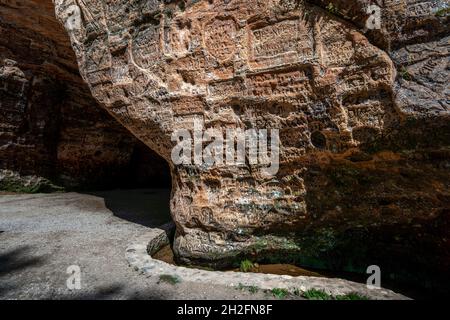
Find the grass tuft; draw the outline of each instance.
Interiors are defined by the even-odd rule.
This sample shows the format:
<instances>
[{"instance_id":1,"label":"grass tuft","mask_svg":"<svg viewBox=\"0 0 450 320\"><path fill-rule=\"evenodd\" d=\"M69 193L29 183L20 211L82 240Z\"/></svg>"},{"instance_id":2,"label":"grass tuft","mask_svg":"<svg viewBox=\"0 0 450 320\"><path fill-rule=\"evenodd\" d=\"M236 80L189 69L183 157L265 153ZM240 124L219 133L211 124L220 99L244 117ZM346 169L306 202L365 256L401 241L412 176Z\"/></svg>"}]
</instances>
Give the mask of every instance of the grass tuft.
<instances>
[{"instance_id":1,"label":"grass tuft","mask_svg":"<svg viewBox=\"0 0 450 320\"><path fill-rule=\"evenodd\" d=\"M247 286L241 283L239 283L238 288L240 290L246 290L253 294L256 294L260 289L259 287L255 286Z\"/></svg>"},{"instance_id":2,"label":"grass tuft","mask_svg":"<svg viewBox=\"0 0 450 320\"><path fill-rule=\"evenodd\" d=\"M242 260L240 264L240 271L243 272L250 272L254 267L254 263L249 260Z\"/></svg>"},{"instance_id":3,"label":"grass tuft","mask_svg":"<svg viewBox=\"0 0 450 320\"><path fill-rule=\"evenodd\" d=\"M405 67L402 67L400 71L400 74L403 79L407 81L411 81L412 80L412 76Z\"/></svg>"},{"instance_id":4,"label":"grass tuft","mask_svg":"<svg viewBox=\"0 0 450 320\"><path fill-rule=\"evenodd\" d=\"M304 298L310 300L331 300L332 298L331 296L326 293L323 290L311 289L304 292L303 295Z\"/></svg>"},{"instance_id":5,"label":"grass tuft","mask_svg":"<svg viewBox=\"0 0 450 320\"><path fill-rule=\"evenodd\" d=\"M330 2L327 6L326 8L329 12L333 14L337 14L338 12L338 8L333 5L334 4Z\"/></svg>"},{"instance_id":6,"label":"grass tuft","mask_svg":"<svg viewBox=\"0 0 450 320\"><path fill-rule=\"evenodd\" d=\"M173 285L175 285L181 282L179 278L175 276L166 274L162 274L164 275L160 275L159 280L160 282L167 283Z\"/></svg>"},{"instance_id":7,"label":"grass tuft","mask_svg":"<svg viewBox=\"0 0 450 320\"><path fill-rule=\"evenodd\" d=\"M361 295L360 295L357 293L348 293L350 294L336 296L335 299L336 300L369 300L369 298L365 296Z\"/></svg>"},{"instance_id":8,"label":"grass tuft","mask_svg":"<svg viewBox=\"0 0 450 320\"><path fill-rule=\"evenodd\" d=\"M351 293L344 295L340 295L333 297L334 296L328 294L322 290L312 289L309 290L304 292L302 295L305 299L314 300L369 300L369 298L363 295L361 295L357 293Z\"/></svg>"},{"instance_id":9,"label":"grass tuft","mask_svg":"<svg viewBox=\"0 0 450 320\"><path fill-rule=\"evenodd\" d=\"M271 290L271 292L275 298L282 299L286 297L289 293L286 289L276 288L275 288Z\"/></svg>"},{"instance_id":10,"label":"grass tuft","mask_svg":"<svg viewBox=\"0 0 450 320\"><path fill-rule=\"evenodd\" d=\"M450 8L446 7L447 8L438 9L440 10L436 11L435 15L438 17L444 17L450 14Z\"/></svg>"}]
</instances>

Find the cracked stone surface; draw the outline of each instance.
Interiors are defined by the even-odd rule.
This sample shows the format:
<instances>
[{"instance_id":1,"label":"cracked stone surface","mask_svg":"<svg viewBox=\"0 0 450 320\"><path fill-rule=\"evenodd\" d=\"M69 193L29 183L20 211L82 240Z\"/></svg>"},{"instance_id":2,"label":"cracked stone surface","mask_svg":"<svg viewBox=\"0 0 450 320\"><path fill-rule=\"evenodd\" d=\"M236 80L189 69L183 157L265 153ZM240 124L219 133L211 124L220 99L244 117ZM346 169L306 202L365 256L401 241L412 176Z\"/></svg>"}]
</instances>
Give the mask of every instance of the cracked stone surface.
<instances>
[{"instance_id":1,"label":"cracked stone surface","mask_svg":"<svg viewBox=\"0 0 450 320\"><path fill-rule=\"evenodd\" d=\"M167 1L54 0L57 16L68 32L83 77L97 101L137 137L170 163L173 183L171 213L177 227L174 246L176 257L181 262L224 266L245 256L257 259L289 259L306 265L360 271L372 264L380 264L389 275L407 275L422 284L424 273L436 285L449 277L449 153L450 129L447 1L385 1L382 10L387 23L379 33L363 30L365 1L350 1L352 10L343 12L343 1L238 0ZM193 129L194 120L200 120L205 128L275 128L280 130L280 170L275 177L266 177L253 164L207 168L172 164L170 157L173 146L171 135L177 129Z\"/></svg>"}]
</instances>

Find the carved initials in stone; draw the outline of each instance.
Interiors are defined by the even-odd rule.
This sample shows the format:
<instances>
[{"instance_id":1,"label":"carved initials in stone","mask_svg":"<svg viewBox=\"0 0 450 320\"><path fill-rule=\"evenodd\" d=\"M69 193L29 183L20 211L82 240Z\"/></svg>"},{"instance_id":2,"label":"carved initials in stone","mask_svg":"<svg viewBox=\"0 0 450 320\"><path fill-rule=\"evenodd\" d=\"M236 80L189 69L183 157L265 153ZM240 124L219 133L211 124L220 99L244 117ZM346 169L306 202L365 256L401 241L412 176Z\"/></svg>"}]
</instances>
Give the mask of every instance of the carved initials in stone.
<instances>
[{"instance_id":1,"label":"carved initials in stone","mask_svg":"<svg viewBox=\"0 0 450 320\"><path fill-rule=\"evenodd\" d=\"M258 27L252 30L250 34L250 55L253 62L257 63L256 68L261 67L268 67L286 64L294 62L307 60L313 58L313 49L312 36L306 27L303 21L296 19L283 21L275 24L262 27Z\"/></svg>"},{"instance_id":2,"label":"carved initials in stone","mask_svg":"<svg viewBox=\"0 0 450 320\"><path fill-rule=\"evenodd\" d=\"M160 56L160 45L159 28L155 26L146 26L145 28L138 32L133 40L132 45L132 53L134 61L139 67L146 69L148 68L156 62Z\"/></svg>"},{"instance_id":3,"label":"carved initials in stone","mask_svg":"<svg viewBox=\"0 0 450 320\"><path fill-rule=\"evenodd\" d=\"M227 60L233 57L235 53L236 49L235 36L236 38L237 29L236 24L233 18L219 18L217 17L210 23L206 25L205 40L204 38L205 45L209 53L214 57L221 61Z\"/></svg>"}]
</instances>

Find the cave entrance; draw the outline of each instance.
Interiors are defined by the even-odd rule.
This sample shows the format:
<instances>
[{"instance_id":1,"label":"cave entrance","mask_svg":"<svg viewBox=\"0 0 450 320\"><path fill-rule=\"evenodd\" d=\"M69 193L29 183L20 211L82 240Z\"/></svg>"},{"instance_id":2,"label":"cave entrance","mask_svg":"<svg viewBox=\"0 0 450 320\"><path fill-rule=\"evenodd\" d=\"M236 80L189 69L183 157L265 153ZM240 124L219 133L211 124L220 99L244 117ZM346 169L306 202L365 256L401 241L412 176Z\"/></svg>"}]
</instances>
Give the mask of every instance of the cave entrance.
<instances>
[{"instance_id":1,"label":"cave entrance","mask_svg":"<svg viewBox=\"0 0 450 320\"><path fill-rule=\"evenodd\" d=\"M104 190L95 192L95 195L104 198L107 208L111 210L114 215L122 219L148 227L158 227L171 221L170 208L171 180L170 168L165 160L143 143L139 142L133 148L133 152L129 155L127 165L123 167L123 172L120 174L121 178L108 188Z\"/></svg>"}]
</instances>

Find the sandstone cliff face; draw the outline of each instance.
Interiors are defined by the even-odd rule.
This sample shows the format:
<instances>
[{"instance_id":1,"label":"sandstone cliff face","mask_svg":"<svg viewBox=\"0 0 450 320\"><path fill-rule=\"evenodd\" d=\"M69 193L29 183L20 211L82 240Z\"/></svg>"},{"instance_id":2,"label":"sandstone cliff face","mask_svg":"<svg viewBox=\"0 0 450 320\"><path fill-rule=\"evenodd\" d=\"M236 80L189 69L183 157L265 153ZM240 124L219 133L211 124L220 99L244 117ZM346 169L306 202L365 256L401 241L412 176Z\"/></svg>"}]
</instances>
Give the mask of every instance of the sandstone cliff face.
<instances>
[{"instance_id":1,"label":"sandstone cliff face","mask_svg":"<svg viewBox=\"0 0 450 320\"><path fill-rule=\"evenodd\" d=\"M91 186L111 186L118 185L130 176L142 175L142 179L147 179L163 177L160 173L165 170L164 164L158 157L143 149L140 142L103 110L93 98L88 88L79 75L76 59L71 48L69 39L63 28L56 19L52 1L0 1L0 169L8 169L0 174L0 188L12 189L21 188L22 181L28 183L31 191L37 191L40 187L40 179L23 177L46 177L68 187ZM138 173L130 166L132 161L138 166L141 160L149 161L147 166L154 169L153 173Z\"/></svg>"},{"instance_id":2,"label":"sandstone cliff face","mask_svg":"<svg viewBox=\"0 0 450 320\"><path fill-rule=\"evenodd\" d=\"M421 9L424 1L386 1L381 5L388 24L380 31L364 32L366 1L351 1L351 11L345 11L348 1L300 1L278 0L142 1L54 0L57 16L68 32L81 72L93 95L109 113L171 164L173 187L171 210L177 229L174 247L178 260L222 266L249 254L255 259L294 260L302 264L362 271L370 264L381 264L387 274L396 274L404 268L414 277L431 268L436 275L448 277L449 257L449 165L448 18L444 1L435 1L426 9ZM278 129L280 134L280 169L275 176L265 175L255 164L214 166L176 165L171 161L172 133L181 129L192 130L197 119L205 129Z\"/></svg>"}]
</instances>

